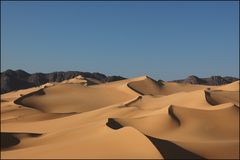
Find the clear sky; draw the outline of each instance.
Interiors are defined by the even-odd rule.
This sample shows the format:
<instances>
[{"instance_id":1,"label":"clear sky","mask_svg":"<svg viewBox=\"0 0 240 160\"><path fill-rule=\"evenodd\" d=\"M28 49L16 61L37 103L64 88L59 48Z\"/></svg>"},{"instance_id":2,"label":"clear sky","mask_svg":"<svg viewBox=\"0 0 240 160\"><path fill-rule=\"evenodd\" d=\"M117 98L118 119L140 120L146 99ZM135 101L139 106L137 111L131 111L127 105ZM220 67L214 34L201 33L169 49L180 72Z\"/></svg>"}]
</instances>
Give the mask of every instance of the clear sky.
<instances>
[{"instance_id":1,"label":"clear sky","mask_svg":"<svg viewBox=\"0 0 240 160\"><path fill-rule=\"evenodd\" d=\"M12 69L22 69L31 73L36 72L45 72L75 70L83 71L96 72L112 75L119 75L129 77L148 75L156 79L170 80L184 78L189 75L196 75L200 77L207 77L212 75L231 76L238 76L239 71L238 67L239 63L239 9L238 2L186 2L182 1L178 2L116 2L2 2L1 15L1 70Z\"/></svg>"}]
</instances>

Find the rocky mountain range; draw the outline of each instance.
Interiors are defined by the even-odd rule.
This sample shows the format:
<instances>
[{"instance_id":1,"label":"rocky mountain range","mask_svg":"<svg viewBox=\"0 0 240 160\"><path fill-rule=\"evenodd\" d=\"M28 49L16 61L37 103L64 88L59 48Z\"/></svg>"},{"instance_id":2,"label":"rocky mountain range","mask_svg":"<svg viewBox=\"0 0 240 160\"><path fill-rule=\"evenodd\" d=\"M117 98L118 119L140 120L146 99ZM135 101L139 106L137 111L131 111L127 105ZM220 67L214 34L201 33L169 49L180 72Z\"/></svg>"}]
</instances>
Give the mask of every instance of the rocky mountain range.
<instances>
[{"instance_id":1,"label":"rocky mountain range","mask_svg":"<svg viewBox=\"0 0 240 160\"><path fill-rule=\"evenodd\" d=\"M7 70L3 72L1 72L1 94L16 90L29 88L32 87L41 85L50 82L59 82L73 78L79 75L83 76L85 78L93 79L92 83L93 85L93 82L102 83L111 82L113 81L125 79L124 77L118 76L107 76L103 74L99 73L82 72L78 71L57 72L47 73L35 73L31 74L26 72L22 70L17 70L15 71L11 70Z\"/></svg>"},{"instance_id":2,"label":"rocky mountain range","mask_svg":"<svg viewBox=\"0 0 240 160\"><path fill-rule=\"evenodd\" d=\"M107 76L101 73L96 73L98 72L92 73L88 72L72 71L63 72L41 73L35 73L31 74L26 72L27 71L19 70L14 71L12 70L7 70L3 72L1 72L1 94L16 90L30 88L30 87L39 86L46 83L51 82L59 82L73 78L79 75L80 75L85 78L90 79L91 79L91 84L94 84L110 82L120 80L126 79L126 78L119 76ZM177 80L172 81L172 82L183 83L193 84L212 85L221 85L231 83L235 81L239 80L239 78L232 77L226 76L227 77L216 76L212 76L208 78L200 78L196 76L192 75L185 79ZM162 82L162 80L158 80L158 82Z\"/></svg>"},{"instance_id":3,"label":"rocky mountain range","mask_svg":"<svg viewBox=\"0 0 240 160\"><path fill-rule=\"evenodd\" d=\"M227 76L223 77L219 76L213 76L206 78L200 78L196 76L192 75L190 76L185 79L178 80L174 80L173 82L182 83L194 84L209 85L221 85L231 83L235 81L239 80L239 78Z\"/></svg>"}]
</instances>

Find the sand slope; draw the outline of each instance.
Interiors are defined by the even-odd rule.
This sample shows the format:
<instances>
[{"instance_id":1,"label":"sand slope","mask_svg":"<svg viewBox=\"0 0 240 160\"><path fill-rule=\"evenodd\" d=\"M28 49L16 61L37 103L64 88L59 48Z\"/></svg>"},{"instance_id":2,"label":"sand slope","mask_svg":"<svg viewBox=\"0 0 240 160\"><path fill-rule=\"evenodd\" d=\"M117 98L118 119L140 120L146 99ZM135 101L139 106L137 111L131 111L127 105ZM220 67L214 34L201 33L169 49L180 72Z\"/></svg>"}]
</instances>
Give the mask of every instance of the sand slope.
<instances>
[{"instance_id":1,"label":"sand slope","mask_svg":"<svg viewBox=\"0 0 240 160\"><path fill-rule=\"evenodd\" d=\"M239 82L217 87L198 85L181 84L170 82L157 83L156 81L146 76L102 84L98 84L82 77L77 77L60 83L46 84L39 87L16 91L1 95L1 138L5 138L1 144L1 158L8 159L15 158L119 158L155 158L159 159L180 158L184 159L191 158L200 158L217 159L221 158L230 159L239 157ZM96 85L87 86L89 83L95 83Z\"/></svg>"}]
</instances>

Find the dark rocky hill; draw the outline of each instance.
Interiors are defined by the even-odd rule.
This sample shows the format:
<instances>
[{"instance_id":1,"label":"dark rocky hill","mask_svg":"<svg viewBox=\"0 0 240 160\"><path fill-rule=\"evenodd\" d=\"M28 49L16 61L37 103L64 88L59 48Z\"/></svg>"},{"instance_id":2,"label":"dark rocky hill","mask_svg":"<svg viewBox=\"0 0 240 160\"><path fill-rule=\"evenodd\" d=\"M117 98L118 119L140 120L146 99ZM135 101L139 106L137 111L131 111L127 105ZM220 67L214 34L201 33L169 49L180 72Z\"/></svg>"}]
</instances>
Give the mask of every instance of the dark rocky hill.
<instances>
[{"instance_id":1,"label":"dark rocky hill","mask_svg":"<svg viewBox=\"0 0 240 160\"><path fill-rule=\"evenodd\" d=\"M16 90L37 86L44 84L48 82L59 82L76 77L76 76L80 75L86 78L90 78L95 79L100 82L102 83L120 80L125 79L124 77L118 76L107 76L103 74L99 73L82 72L78 71L57 72L47 73L35 73L31 74L26 72L22 70L17 70L15 71L11 70L7 70L1 73L1 94Z\"/></svg>"},{"instance_id":2,"label":"dark rocky hill","mask_svg":"<svg viewBox=\"0 0 240 160\"><path fill-rule=\"evenodd\" d=\"M226 76L227 77L216 76L212 76L208 78L200 78L196 76L192 75L190 76L185 79L177 80L172 81L174 82L183 83L194 84L211 85L221 85L231 83L235 81L239 80L239 78L232 77Z\"/></svg>"}]
</instances>

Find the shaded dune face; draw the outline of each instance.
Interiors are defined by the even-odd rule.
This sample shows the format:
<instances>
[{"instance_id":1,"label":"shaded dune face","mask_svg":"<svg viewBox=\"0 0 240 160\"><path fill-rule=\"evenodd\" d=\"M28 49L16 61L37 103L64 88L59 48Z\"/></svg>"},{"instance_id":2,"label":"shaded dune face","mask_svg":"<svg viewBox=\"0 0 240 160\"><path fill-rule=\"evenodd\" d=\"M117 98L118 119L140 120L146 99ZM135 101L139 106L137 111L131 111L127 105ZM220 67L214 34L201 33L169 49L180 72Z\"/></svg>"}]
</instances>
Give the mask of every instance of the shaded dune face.
<instances>
[{"instance_id":1,"label":"shaded dune face","mask_svg":"<svg viewBox=\"0 0 240 160\"><path fill-rule=\"evenodd\" d=\"M5 132L1 132L1 150L7 151L5 150L11 150L12 148L13 147L21 143L21 139L25 137L27 137L32 138L41 136L43 134L33 133L15 133Z\"/></svg>"},{"instance_id":2,"label":"shaded dune face","mask_svg":"<svg viewBox=\"0 0 240 160\"><path fill-rule=\"evenodd\" d=\"M170 141L165 140L156 138L149 136L147 136L149 139L159 151L163 156L166 159L206 159L202 157L183 148L175 144Z\"/></svg>"},{"instance_id":3,"label":"shaded dune face","mask_svg":"<svg viewBox=\"0 0 240 160\"><path fill-rule=\"evenodd\" d=\"M1 98L1 158L7 158L14 159L18 158L27 159L39 158L54 159L64 158L65 159L78 159L82 158L87 159L104 159L108 158L115 159L142 159L146 158L151 159L239 159L239 83L235 82L231 84L220 86L212 86L181 84L170 82L159 83L146 76L134 78L108 83L89 86L84 86L83 79L80 77L49 86L25 90L4 94Z\"/></svg>"},{"instance_id":4,"label":"shaded dune face","mask_svg":"<svg viewBox=\"0 0 240 160\"><path fill-rule=\"evenodd\" d=\"M233 103L238 106L239 106L239 92L237 91L227 91L215 90L217 91L212 91L209 93L212 100L215 101L216 104L230 103L229 102Z\"/></svg>"},{"instance_id":5,"label":"shaded dune face","mask_svg":"<svg viewBox=\"0 0 240 160\"><path fill-rule=\"evenodd\" d=\"M1 149L5 149L16 145L20 143L20 140L16 137L13 135L9 133L2 133L1 131Z\"/></svg>"}]
</instances>

